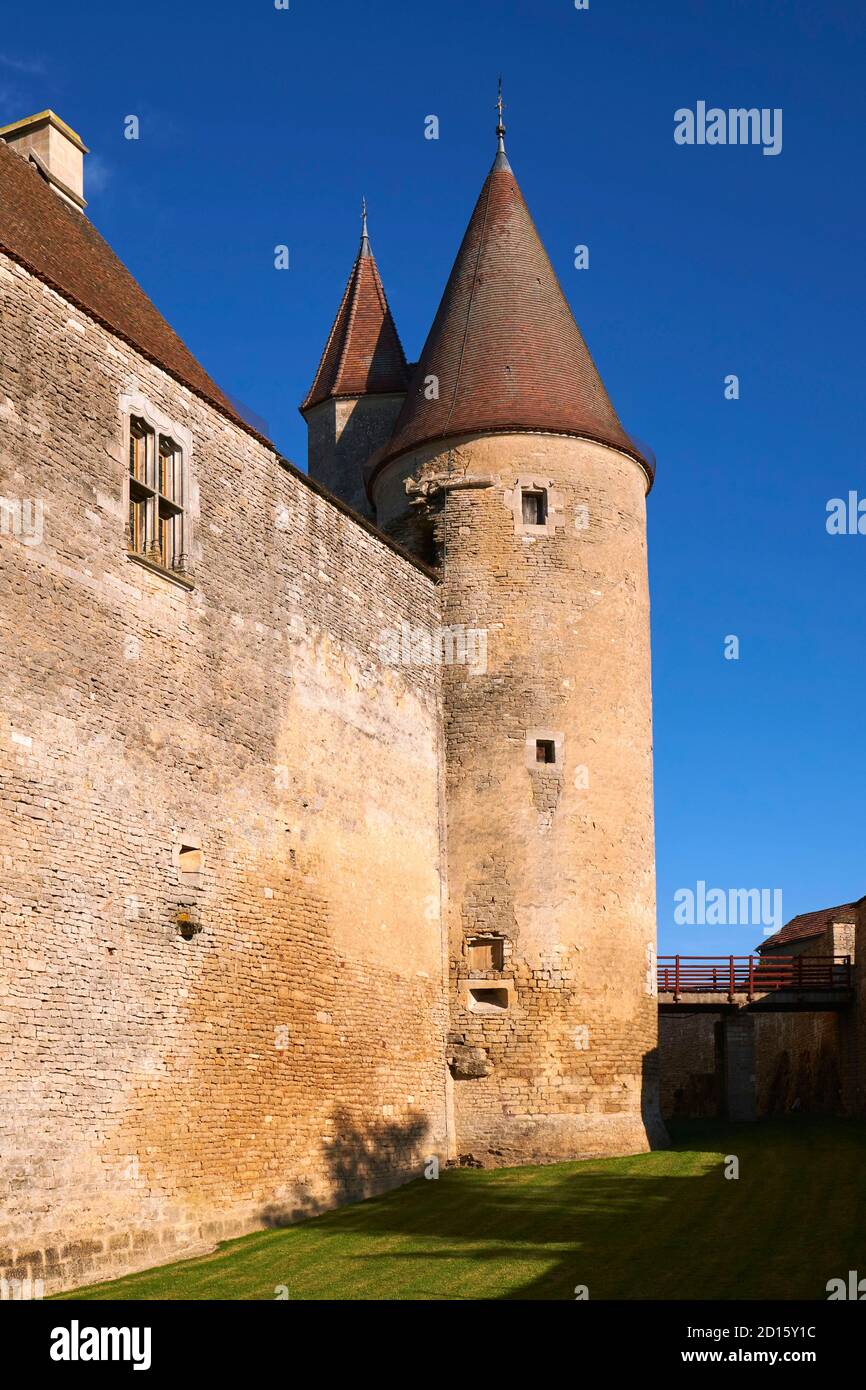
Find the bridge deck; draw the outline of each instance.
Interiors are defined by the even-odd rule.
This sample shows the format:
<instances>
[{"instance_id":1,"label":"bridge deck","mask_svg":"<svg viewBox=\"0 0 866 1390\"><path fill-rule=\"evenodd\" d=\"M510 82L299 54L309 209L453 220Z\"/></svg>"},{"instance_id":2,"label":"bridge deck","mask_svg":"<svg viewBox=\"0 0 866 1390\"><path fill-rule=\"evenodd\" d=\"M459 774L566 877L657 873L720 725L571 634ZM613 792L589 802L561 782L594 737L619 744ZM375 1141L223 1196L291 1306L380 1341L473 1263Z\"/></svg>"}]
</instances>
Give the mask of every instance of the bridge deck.
<instances>
[{"instance_id":1,"label":"bridge deck","mask_svg":"<svg viewBox=\"0 0 866 1390\"><path fill-rule=\"evenodd\" d=\"M852 995L852 968L850 956L781 956L765 959L758 955L740 956L659 956L658 981L659 1003L663 1006L682 1005L703 1008L732 1004L754 1003L773 1008L839 1008L850 1002Z\"/></svg>"}]
</instances>

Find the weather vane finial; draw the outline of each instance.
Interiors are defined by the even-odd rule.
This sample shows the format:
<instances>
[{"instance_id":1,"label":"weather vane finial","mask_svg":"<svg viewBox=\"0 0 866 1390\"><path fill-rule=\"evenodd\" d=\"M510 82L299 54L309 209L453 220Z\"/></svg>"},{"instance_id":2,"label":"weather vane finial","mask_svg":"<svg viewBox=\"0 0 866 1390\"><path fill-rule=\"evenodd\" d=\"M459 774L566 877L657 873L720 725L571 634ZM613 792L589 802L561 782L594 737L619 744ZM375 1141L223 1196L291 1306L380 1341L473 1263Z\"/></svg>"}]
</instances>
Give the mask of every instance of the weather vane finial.
<instances>
[{"instance_id":1,"label":"weather vane finial","mask_svg":"<svg viewBox=\"0 0 866 1390\"><path fill-rule=\"evenodd\" d=\"M503 120L504 105L502 93L502 79L500 75L499 82L497 108L499 117L497 126L498 150L501 153L505 153L505 148L504 139L506 131Z\"/></svg>"}]
</instances>

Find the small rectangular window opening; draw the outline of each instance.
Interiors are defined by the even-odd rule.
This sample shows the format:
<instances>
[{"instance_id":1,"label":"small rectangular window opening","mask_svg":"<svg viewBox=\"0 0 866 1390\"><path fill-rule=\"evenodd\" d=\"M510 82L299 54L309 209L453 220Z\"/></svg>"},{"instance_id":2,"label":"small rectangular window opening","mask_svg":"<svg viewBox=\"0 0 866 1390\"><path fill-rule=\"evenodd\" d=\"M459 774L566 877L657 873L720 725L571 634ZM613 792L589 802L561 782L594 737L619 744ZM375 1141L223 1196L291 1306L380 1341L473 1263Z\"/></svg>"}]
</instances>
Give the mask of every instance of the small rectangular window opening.
<instances>
[{"instance_id":1,"label":"small rectangular window opening","mask_svg":"<svg viewBox=\"0 0 866 1390\"><path fill-rule=\"evenodd\" d=\"M540 739L536 741L536 762L542 764L554 764L556 761L555 741L551 740L546 740Z\"/></svg>"},{"instance_id":2,"label":"small rectangular window opening","mask_svg":"<svg viewBox=\"0 0 866 1390\"><path fill-rule=\"evenodd\" d=\"M508 990L504 988L486 988L472 987L469 991L469 1007L471 1012L482 1014L500 1014L508 1010Z\"/></svg>"},{"instance_id":3,"label":"small rectangular window opening","mask_svg":"<svg viewBox=\"0 0 866 1390\"><path fill-rule=\"evenodd\" d=\"M203 851L200 847L182 844L178 856L178 867L182 873L200 873L203 867Z\"/></svg>"},{"instance_id":4,"label":"small rectangular window opening","mask_svg":"<svg viewBox=\"0 0 866 1390\"><path fill-rule=\"evenodd\" d=\"M469 939L467 944L468 962L471 971L482 973L492 970L502 970L504 961L504 942L502 938L488 938L478 937Z\"/></svg>"},{"instance_id":5,"label":"small rectangular window opening","mask_svg":"<svg viewBox=\"0 0 866 1390\"><path fill-rule=\"evenodd\" d=\"M544 526L547 520L547 495L544 489L523 489L522 494L522 519L524 524Z\"/></svg>"}]
</instances>

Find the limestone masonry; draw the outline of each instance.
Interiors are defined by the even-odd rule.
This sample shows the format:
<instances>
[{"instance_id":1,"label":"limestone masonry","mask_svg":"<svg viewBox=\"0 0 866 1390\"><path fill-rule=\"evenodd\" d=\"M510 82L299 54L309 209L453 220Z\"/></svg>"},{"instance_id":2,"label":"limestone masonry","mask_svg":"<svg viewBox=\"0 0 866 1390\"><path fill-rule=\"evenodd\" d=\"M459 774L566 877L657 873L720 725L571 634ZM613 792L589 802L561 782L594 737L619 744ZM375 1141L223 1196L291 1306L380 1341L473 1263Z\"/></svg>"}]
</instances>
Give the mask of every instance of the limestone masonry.
<instances>
[{"instance_id":1,"label":"limestone masonry","mask_svg":"<svg viewBox=\"0 0 866 1390\"><path fill-rule=\"evenodd\" d=\"M408 367L366 233L302 412L309 426L309 477L243 421L96 233L84 211L83 142L50 111L0 130L0 597L3 716L0 734L0 1041L1 1275L43 1280L47 1292L131 1270L464 1161L492 1164L637 1152L666 1141L659 1110L646 497L652 466L622 426L573 319L500 143L419 363Z\"/></svg>"}]
</instances>

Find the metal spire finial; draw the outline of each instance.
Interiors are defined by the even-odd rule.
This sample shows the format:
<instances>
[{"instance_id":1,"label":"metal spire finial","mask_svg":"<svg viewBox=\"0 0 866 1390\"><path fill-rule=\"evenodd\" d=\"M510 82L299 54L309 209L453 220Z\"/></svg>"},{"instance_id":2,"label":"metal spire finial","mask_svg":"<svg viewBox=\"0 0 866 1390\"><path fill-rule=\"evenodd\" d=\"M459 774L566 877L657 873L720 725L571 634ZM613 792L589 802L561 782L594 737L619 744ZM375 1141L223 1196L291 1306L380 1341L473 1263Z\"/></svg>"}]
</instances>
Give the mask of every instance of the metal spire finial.
<instances>
[{"instance_id":1,"label":"metal spire finial","mask_svg":"<svg viewBox=\"0 0 866 1390\"><path fill-rule=\"evenodd\" d=\"M361 250L361 255L370 254L371 250L368 232L367 209L366 198L362 196L362 227Z\"/></svg>"},{"instance_id":2,"label":"metal spire finial","mask_svg":"<svg viewBox=\"0 0 866 1390\"><path fill-rule=\"evenodd\" d=\"M503 120L504 105L502 93L502 79L500 75L497 108L499 117L497 126L498 148L498 153L505 154L505 145L504 140L506 129Z\"/></svg>"}]
</instances>

